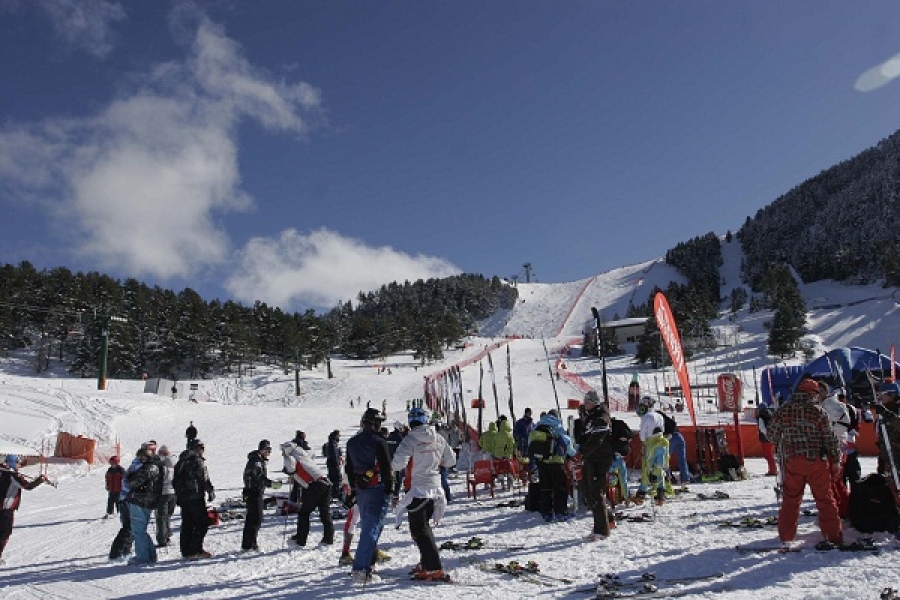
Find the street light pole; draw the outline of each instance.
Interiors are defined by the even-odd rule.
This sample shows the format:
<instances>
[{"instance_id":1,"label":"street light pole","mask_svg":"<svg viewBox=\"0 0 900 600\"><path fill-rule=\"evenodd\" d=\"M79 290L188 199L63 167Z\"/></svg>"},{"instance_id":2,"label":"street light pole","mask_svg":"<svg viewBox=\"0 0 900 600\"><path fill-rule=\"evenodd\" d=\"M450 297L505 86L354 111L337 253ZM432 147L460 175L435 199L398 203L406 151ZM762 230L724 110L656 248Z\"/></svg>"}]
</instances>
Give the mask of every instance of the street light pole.
<instances>
[{"instance_id":1,"label":"street light pole","mask_svg":"<svg viewBox=\"0 0 900 600\"><path fill-rule=\"evenodd\" d=\"M299 396L300 394L299 362L300 360L300 351L295 349L295 396Z\"/></svg>"}]
</instances>

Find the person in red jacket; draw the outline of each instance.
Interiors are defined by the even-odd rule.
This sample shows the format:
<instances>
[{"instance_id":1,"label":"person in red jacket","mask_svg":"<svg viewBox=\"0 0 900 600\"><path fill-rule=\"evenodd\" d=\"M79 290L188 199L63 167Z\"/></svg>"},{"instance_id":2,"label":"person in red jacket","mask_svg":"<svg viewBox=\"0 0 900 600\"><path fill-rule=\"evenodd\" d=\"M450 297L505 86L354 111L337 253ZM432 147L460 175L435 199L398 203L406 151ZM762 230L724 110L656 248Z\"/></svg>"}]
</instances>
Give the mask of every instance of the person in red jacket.
<instances>
[{"instance_id":1,"label":"person in red jacket","mask_svg":"<svg viewBox=\"0 0 900 600\"><path fill-rule=\"evenodd\" d=\"M12 532L14 521L14 513L19 507L22 489L31 490L48 480L44 475L30 481L17 471L18 456L14 454L8 454L4 463L0 464L0 499L2 499L2 508L0 508L0 564L4 564L3 552Z\"/></svg>"},{"instance_id":2,"label":"person in red jacket","mask_svg":"<svg viewBox=\"0 0 900 600\"><path fill-rule=\"evenodd\" d=\"M120 507L119 503L122 486L122 481L125 474L125 470L120 464L118 456L112 456L109 460L110 467L108 469L105 476L105 488L108 494L106 513L105 518L111 517L115 512L119 512Z\"/></svg>"}]
</instances>

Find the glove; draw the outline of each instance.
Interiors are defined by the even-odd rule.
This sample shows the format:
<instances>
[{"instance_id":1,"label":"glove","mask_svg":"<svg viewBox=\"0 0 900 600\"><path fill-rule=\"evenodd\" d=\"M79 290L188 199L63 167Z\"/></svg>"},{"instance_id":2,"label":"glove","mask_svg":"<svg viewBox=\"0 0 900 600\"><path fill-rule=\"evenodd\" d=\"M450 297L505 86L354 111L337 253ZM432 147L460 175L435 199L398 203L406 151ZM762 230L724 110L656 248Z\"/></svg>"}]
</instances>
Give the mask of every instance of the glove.
<instances>
[{"instance_id":1,"label":"glove","mask_svg":"<svg viewBox=\"0 0 900 600\"><path fill-rule=\"evenodd\" d=\"M213 502L215 499L215 494L214 490L211 489L207 494L208 502Z\"/></svg>"},{"instance_id":2,"label":"glove","mask_svg":"<svg viewBox=\"0 0 900 600\"><path fill-rule=\"evenodd\" d=\"M282 482L277 480L272 482L271 487L273 489L277 490L282 488Z\"/></svg>"}]
</instances>

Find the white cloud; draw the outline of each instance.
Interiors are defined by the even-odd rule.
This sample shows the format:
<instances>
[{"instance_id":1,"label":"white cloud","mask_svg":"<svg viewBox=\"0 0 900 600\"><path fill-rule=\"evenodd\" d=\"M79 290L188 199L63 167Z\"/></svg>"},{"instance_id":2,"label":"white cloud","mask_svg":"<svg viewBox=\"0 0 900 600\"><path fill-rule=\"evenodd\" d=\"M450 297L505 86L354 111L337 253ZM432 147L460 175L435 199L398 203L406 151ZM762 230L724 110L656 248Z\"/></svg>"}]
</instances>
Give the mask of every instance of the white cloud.
<instances>
[{"instance_id":1,"label":"white cloud","mask_svg":"<svg viewBox=\"0 0 900 600\"><path fill-rule=\"evenodd\" d=\"M866 92L877 90L900 76L900 53L865 71L857 80L854 86L857 91Z\"/></svg>"},{"instance_id":2,"label":"white cloud","mask_svg":"<svg viewBox=\"0 0 900 600\"><path fill-rule=\"evenodd\" d=\"M125 10L118 4L101 0L42 0L35 3L48 17L55 33L71 46L80 48L99 58L107 56L113 47L113 36L111 30L113 23L125 18Z\"/></svg>"},{"instance_id":3,"label":"white cloud","mask_svg":"<svg viewBox=\"0 0 900 600\"><path fill-rule=\"evenodd\" d=\"M223 263L232 253L229 237L216 220L219 213L245 209L252 203L240 186L235 125L240 119L254 119L268 129L302 135L308 128L308 118L316 118L320 104L318 91L304 83L288 84L276 81L244 59L240 48L201 14L187 61L157 66L136 88L124 93L93 117L77 120L54 120L0 129L0 182L16 201L34 201L37 197L50 215L72 229L77 251L98 259L105 267L117 267L136 275L148 274L164 278L189 275L204 267Z\"/></svg>"},{"instance_id":4,"label":"white cloud","mask_svg":"<svg viewBox=\"0 0 900 600\"><path fill-rule=\"evenodd\" d=\"M412 256L387 247L374 248L326 229L320 229L307 235L290 228L282 232L278 238L253 238L241 252L238 271L227 280L226 287L240 302L251 303L259 300L285 309L297 304L319 308L331 308L340 301L355 300L360 291L373 291L390 282L445 277L460 273L459 269L443 259L420 255Z\"/></svg>"}]
</instances>

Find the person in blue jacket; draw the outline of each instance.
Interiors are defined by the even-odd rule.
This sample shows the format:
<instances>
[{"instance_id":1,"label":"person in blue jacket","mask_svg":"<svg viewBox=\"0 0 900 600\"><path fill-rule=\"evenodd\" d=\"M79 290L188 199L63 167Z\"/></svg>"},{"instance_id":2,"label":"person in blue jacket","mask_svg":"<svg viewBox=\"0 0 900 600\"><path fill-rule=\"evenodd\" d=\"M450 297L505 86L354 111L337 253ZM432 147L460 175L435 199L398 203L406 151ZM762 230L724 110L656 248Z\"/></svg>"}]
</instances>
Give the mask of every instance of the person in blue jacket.
<instances>
[{"instance_id":1,"label":"person in blue jacket","mask_svg":"<svg viewBox=\"0 0 900 600\"><path fill-rule=\"evenodd\" d=\"M549 410L538 422L529 437L529 459L537 465L540 488L540 512L546 522L551 522L555 519L559 521L567 521L570 517L568 513L568 488L565 470L565 461L567 457L574 457L576 452L571 440L562 425L557 410ZM549 451L540 455L535 453L542 439L548 439L549 435Z\"/></svg>"}]
</instances>

